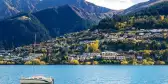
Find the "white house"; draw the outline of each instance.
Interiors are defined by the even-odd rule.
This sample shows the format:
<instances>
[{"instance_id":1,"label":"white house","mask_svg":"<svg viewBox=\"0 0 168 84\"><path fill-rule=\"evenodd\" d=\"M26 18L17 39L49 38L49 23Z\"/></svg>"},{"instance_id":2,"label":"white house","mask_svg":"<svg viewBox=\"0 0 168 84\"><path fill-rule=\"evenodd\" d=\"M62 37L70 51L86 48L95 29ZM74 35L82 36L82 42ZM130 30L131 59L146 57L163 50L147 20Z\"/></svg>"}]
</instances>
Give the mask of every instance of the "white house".
<instances>
[{"instance_id":1,"label":"white house","mask_svg":"<svg viewBox=\"0 0 168 84\"><path fill-rule=\"evenodd\" d=\"M115 52L111 52L107 51L108 52L102 52L102 54L101 54L103 59L107 59L111 60L116 59L116 56L119 55L119 54Z\"/></svg>"}]
</instances>

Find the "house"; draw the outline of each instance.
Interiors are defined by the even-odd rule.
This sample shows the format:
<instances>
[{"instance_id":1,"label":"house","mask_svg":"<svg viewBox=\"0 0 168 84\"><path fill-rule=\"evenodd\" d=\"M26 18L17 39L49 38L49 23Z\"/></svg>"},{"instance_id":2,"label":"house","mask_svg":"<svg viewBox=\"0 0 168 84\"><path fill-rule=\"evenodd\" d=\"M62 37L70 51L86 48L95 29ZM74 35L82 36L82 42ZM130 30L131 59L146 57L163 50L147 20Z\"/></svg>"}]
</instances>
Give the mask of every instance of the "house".
<instances>
[{"instance_id":1,"label":"house","mask_svg":"<svg viewBox=\"0 0 168 84\"><path fill-rule=\"evenodd\" d=\"M143 58L143 56L137 56L138 61L139 60L142 60Z\"/></svg>"},{"instance_id":2,"label":"house","mask_svg":"<svg viewBox=\"0 0 168 84\"><path fill-rule=\"evenodd\" d=\"M143 33L139 33L139 36L143 36L145 34Z\"/></svg>"},{"instance_id":3,"label":"house","mask_svg":"<svg viewBox=\"0 0 168 84\"><path fill-rule=\"evenodd\" d=\"M72 54L68 56L68 61L77 60L79 60L79 57L77 55L73 54Z\"/></svg>"},{"instance_id":4,"label":"house","mask_svg":"<svg viewBox=\"0 0 168 84\"><path fill-rule=\"evenodd\" d=\"M116 55L116 60L122 60L126 59L126 57L122 55L118 55L117 57Z\"/></svg>"},{"instance_id":5,"label":"house","mask_svg":"<svg viewBox=\"0 0 168 84\"><path fill-rule=\"evenodd\" d=\"M115 52L111 52L107 51L108 52L102 52L102 54L101 54L103 59L107 59L111 60L116 59L116 56L119 55L119 54Z\"/></svg>"}]
</instances>

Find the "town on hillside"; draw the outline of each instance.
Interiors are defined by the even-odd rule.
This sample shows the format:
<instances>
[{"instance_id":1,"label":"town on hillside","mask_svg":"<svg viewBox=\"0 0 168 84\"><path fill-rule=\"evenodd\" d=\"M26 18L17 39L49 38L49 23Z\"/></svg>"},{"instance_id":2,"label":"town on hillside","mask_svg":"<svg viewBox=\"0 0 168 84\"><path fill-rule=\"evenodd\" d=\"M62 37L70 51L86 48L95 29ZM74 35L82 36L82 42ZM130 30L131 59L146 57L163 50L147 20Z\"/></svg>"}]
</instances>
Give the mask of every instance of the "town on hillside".
<instances>
[{"instance_id":1,"label":"town on hillside","mask_svg":"<svg viewBox=\"0 0 168 84\"><path fill-rule=\"evenodd\" d=\"M55 64L71 64L76 65L80 64L84 65L111 64L119 64L128 65L126 64L135 65L162 65L167 64L168 60L168 45L166 41L167 39L168 41L168 29L137 29L133 27L131 29L124 31L114 32L110 31L108 32L104 32L104 30L99 30L97 29L92 31L88 29L88 30L83 31L74 33L66 34L63 36L58 37L44 42L38 43L34 42L36 43L30 45L18 47L12 50L0 50L0 64L14 64L23 65L21 64L30 65L34 65Z\"/></svg>"}]
</instances>

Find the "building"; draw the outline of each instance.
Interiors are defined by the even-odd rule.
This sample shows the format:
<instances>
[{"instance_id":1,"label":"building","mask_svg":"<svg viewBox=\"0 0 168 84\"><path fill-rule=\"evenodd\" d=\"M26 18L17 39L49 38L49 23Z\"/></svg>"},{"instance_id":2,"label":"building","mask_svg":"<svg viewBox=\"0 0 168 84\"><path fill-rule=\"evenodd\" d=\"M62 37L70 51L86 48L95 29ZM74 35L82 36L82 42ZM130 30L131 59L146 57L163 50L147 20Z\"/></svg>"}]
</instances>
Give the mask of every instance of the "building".
<instances>
[{"instance_id":1,"label":"building","mask_svg":"<svg viewBox=\"0 0 168 84\"><path fill-rule=\"evenodd\" d=\"M111 52L107 51L108 52L102 52L102 54L101 54L103 59L113 60L116 59L116 58L119 54L115 52Z\"/></svg>"},{"instance_id":2,"label":"building","mask_svg":"<svg viewBox=\"0 0 168 84\"><path fill-rule=\"evenodd\" d=\"M122 60L126 59L126 57L122 55L118 55L117 57L116 55L116 60Z\"/></svg>"}]
</instances>

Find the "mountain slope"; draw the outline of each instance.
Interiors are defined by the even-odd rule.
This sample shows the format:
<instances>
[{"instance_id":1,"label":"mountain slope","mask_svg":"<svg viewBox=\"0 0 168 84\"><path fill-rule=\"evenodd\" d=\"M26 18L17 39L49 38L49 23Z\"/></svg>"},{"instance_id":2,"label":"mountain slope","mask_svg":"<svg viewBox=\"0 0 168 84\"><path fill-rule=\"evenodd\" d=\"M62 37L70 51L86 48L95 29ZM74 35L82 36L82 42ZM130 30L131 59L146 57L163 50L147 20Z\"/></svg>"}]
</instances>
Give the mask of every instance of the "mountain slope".
<instances>
[{"instance_id":1,"label":"mountain slope","mask_svg":"<svg viewBox=\"0 0 168 84\"><path fill-rule=\"evenodd\" d=\"M54 37L65 34L65 33L69 33L78 31L86 29L90 24L89 18L87 14L85 14L86 12L81 11L83 10L78 9L75 7L70 6L68 5L64 5L66 6L62 6L57 8L50 8L34 13L34 14L41 22L50 32L51 36ZM46 16L47 14L47 18Z\"/></svg>"},{"instance_id":2,"label":"mountain slope","mask_svg":"<svg viewBox=\"0 0 168 84\"><path fill-rule=\"evenodd\" d=\"M34 11L37 9L35 8L36 4L41 0L0 0L0 17L1 15L0 19L4 19L2 18L7 17L15 15L21 12L29 12Z\"/></svg>"},{"instance_id":3,"label":"mountain slope","mask_svg":"<svg viewBox=\"0 0 168 84\"><path fill-rule=\"evenodd\" d=\"M17 46L33 43L34 41L34 35L37 34L37 40L38 42L47 40L50 37L48 32L44 26L40 23L38 19L31 14L23 14L16 16L9 19L8 19L1 21L0 22L0 42L2 47L2 45L6 48L11 48L13 46Z\"/></svg>"},{"instance_id":4,"label":"mountain slope","mask_svg":"<svg viewBox=\"0 0 168 84\"><path fill-rule=\"evenodd\" d=\"M38 42L46 40L50 38L51 37L55 38L57 36L63 35L67 33L75 32L83 30L87 28L92 24L91 20L90 19L89 21L90 17L88 17L88 13L84 12L84 11L73 6L65 5L66 6L61 6L57 8L50 8L33 13L26 13L20 14L16 16L11 17L4 20L0 21L0 46L2 45L6 47L6 48L10 48L13 46L11 45L18 46L33 43L34 39L34 35L37 34L37 40Z\"/></svg>"},{"instance_id":5,"label":"mountain slope","mask_svg":"<svg viewBox=\"0 0 168 84\"><path fill-rule=\"evenodd\" d=\"M39 3L37 6L37 9L44 9L50 7L55 7L64 5L68 5L66 4L70 5L80 8L81 8L88 12L95 13L105 13L110 11L112 10L103 7L97 6L84 0L60 0L62 1L58 0L43 0L40 2Z\"/></svg>"},{"instance_id":6,"label":"mountain slope","mask_svg":"<svg viewBox=\"0 0 168 84\"><path fill-rule=\"evenodd\" d=\"M12 16L22 12L34 12L45 9L53 7L56 7L65 5L69 4L68 5L74 6L78 8L82 9L87 12L90 13L97 15L100 15L102 13L106 13L112 10L103 7L97 6L91 3L87 2L84 0L60 0L62 1L58 0L0 0L0 19L2 19L6 17Z\"/></svg>"},{"instance_id":7,"label":"mountain slope","mask_svg":"<svg viewBox=\"0 0 168 84\"><path fill-rule=\"evenodd\" d=\"M124 15L138 12L144 10L146 10L147 8L147 10L151 7L155 6L155 5L163 3L167 3L168 1L168 0L151 0L149 1L137 4L119 13L123 15ZM154 8L155 11L157 8ZM162 7L160 6L162 5L158 6L158 7ZM162 9L164 9L163 7Z\"/></svg>"}]
</instances>

